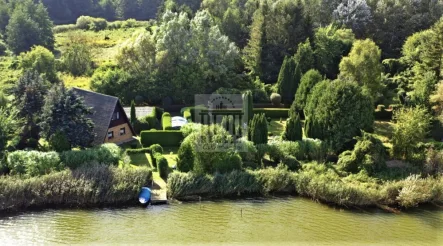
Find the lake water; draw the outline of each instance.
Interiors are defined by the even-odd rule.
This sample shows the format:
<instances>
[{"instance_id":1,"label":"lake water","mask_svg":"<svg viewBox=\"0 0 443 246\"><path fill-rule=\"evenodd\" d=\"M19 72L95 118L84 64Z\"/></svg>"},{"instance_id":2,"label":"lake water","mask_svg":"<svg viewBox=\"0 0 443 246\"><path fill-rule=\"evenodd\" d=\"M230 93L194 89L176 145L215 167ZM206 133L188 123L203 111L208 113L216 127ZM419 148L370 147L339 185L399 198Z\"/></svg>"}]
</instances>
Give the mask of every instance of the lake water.
<instances>
[{"instance_id":1,"label":"lake water","mask_svg":"<svg viewBox=\"0 0 443 246\"><path fill-rule=\"evenodd\" d=\"M267 200L246 200L175 204L145 208L139 207L116 209L72 210L47 210L0 217L0 245L49 244L152 244L160 245L209 244L266 245L354 245L362 244L393 245L443 245L443 209L420 208L398 214L393 214L374 209L352 211L334 208L300 198L280 198Z\"/></svg>"}]
</instances>

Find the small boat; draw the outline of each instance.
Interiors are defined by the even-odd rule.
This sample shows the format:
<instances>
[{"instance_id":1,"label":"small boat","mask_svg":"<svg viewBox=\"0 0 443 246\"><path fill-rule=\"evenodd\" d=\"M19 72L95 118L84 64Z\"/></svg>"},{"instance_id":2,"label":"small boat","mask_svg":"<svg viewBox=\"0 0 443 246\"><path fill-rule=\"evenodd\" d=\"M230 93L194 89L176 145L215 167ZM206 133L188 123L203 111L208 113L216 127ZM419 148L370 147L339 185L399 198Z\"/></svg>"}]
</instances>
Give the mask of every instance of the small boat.
<instances>
[{"instance_id":1,"label":"small boat","mask_svg":"<svg viewBox=\"0 0 443 246\"><path fill-rule=\"evenodd\" d=\"M147 187L142 187L142 188L139 195L139 202L142 204L147 204L151 199L151 190Z\"/></svg>"}]
</instances>

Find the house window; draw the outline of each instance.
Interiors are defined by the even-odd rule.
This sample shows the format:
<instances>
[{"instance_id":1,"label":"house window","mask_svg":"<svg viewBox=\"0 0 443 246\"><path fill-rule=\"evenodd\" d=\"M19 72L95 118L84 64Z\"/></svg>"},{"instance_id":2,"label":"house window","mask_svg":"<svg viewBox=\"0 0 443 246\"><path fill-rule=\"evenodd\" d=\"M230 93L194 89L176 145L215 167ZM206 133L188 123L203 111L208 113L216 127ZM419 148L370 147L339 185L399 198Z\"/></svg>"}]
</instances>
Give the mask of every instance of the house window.
<instances>
[{"instance_id":1,"label":"house window","mask_svg":"<svg viewBox=\"0 0 443 246\"><path fill-rule=\"evenodd\" d=\"M127 134L126 133L125 127L121 128L120 129L120 136Z\"/></svg>"},{"instance_id":2,"label":"house window","mask_svg":"<svg viewBox=\"0 0 443 246\"><path fill-rule=\"evenodd\" d=\"M111 132L108 132L108 139L110 139L114 138L114 134L113 131L109 131Z\"/></svg>"}]
</instances>

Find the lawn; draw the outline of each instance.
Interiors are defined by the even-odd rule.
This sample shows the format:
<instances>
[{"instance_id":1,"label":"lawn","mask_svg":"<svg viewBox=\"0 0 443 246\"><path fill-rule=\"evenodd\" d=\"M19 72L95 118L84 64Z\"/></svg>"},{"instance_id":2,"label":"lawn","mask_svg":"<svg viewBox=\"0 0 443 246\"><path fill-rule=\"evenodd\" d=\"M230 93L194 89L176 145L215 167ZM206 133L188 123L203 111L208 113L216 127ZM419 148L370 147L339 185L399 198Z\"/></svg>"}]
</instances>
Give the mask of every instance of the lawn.
<instances>
[{"instance_id":1,"label":"lawn","mask_svg":"<svg viewBox=\"0 0 443 246\"><path fill-rule=\"evenodd\" d=\"M283 132L286 125L286 120L274 119L272 119L270 124L268 126L268 131L270 134L271 132L273 136L280 136L282 132Z\"/></svg>"}]
</instances>

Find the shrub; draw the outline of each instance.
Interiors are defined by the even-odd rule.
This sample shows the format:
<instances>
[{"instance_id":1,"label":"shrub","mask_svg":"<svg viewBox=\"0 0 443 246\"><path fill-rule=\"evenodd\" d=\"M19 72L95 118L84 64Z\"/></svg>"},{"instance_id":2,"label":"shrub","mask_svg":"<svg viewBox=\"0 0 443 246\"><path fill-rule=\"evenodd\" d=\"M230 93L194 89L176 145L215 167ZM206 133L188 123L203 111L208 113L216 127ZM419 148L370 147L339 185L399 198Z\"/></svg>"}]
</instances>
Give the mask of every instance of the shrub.
<instances>
[{"instance_id":1,"label":"shrub","mask_svg":"<svg viewBox=\"0 0 443 246\"><path fill-rule=\"evenodd\" d=\"M77 19L76 23L76 27L79 29L86 30L91 30L96 31L105 30L107 26L107 23L105 19L101 18L96 18L88 16L81 16Z\"/></svg>"},{"instance_id":2,"label":"shrub","mask_svg":"<svg viewBox=\"0 0 443 246\"><path fill-rule=\"evenodd\" d=\"M301 165L295 157L291 155L286 155L288 156L284 156L281 161L284 165L288 167L289 170L295 171L299 169Z\"/></svg>"},{"instance_id":3,"label":"shrub","mask_svg":"<svg viewBox=\"0 0 443 246\"><path fill-rule=\"evenodd\" d=\"M49 141L49 145L51 149L57 152L61 152L70 150L71 149L71 145L65 134L61 133L63 132L58 131L53 135L51 136Z\"/></svg>"},{"instance_id":4,"label":"shrub","mask_svg":"<svg viewBox=\"0 0 443 246\"><path fill-rule=\"evenodd\" d=\"M156 161L157 169L161 178L165 180L167 180L169 172L169 167L167 159L163 156L161 154L157 153L155 156Z\"/></svg>"},{"instance_id":5,"label":"shrub","mask_svg":"<svg viewBox=\"0 0 443 246\"><path fill-rule=\"evenodd\" d=\"M302 140L303 133L302 130L302 123L301 123L299 115L297 114L294 118L293 114L288 120L286 124L285 129L282 135L283 140L293 141L297 141Z\"/></svg>"},{"instance_id":6,"label":"shrub","mask_svg":"<svg viewBox=\"0 0 443 246\"><path fill-rule=\"evenodd\" d=\"M382 142L376 138L372 135L364 132L362 137L357 137L357 142L355 146L353 151L346 151L341 154L339 158L338 165L344 170L348 172L356 173L360 171L360 170L364 170L370 174L373 174L382 171L386 169L386 152Z\"/></svg>"},{"instance_id":7,"label":"shrub","mask_svg":"<svg viewBox=\"0 0 443 246\"><path fill-rule=\"evenodd\" d=\"M192 133L196 132L201 131L204 125L197 123L189 123L185 125L181 128L181 131L184 137L186 137L190 135Z\"/></svg>"},{"instance_id":8,"label":"shrub","mask_svg":"<svg viewBox=\"0 0 443 246\"><path fill-rule=\"evenodd\" d=\"M122 157L123 152L122 152L121 148L114 144L107 143L100 146L89 149L83 150L77 150L67 151L60 153L60 157L63 163L69 168L74 169L82 166L89 163L96 162L101 164L112 165L117 165L119 161Z\"/></svg>"},{"instance_id":9,"label":"shrub","mask_svg":"<svg viewBox=\"0 0 443 246\"><path fill-rule=\"evenodd\" d=\"M39 177L24 179L11 176L0 177L0 211L25 209L29 207L47 207L51 206L64 207L85 207L109 205L134 204L138 203L138 197L141 187L145 186L151 183L152 179L152 172L149 168L125 169L91 164L73 171L69 170L53 173Z\"/></svg>"},{"instance_id":10,"label":"shrub","mask_svg":"<svg viewBox=\"0 0 443 246\"><path fill-rule=\"evenodd\" d=\"M268 140L268 130L267 125L268 125L264 114L255 114L251 122L250 121L249 129L248 138L257 145L258 144L266 144Z\"/></svg>"},{"instance_id":11,"label":"shrub","mask_svg":"<svg viewBox=\"0 0 443 246\"><path fill-rule=\"evenodd\" d=\"M190 108L188 108L183 111L183 116L188 122L192 122L192 117L191 113Z\"/></svg>"},{"instance_id":12,"label":"shrub","mask_svg":"<svg viewBox=\"0 0 443 246\"><path fill-rule=\"evenodd\" d=\"M282 98L280 94L276 93L272 93L270 97L271 103L275 106L280 106L281 104Z\"/></svg>"},{"instance_id":13,"label":"shrub","mask_svg":"<svg viewBox=\"0 0 443 246\"><path fill-rule=\"evenodd\" d=\"M160 131L155 130L152 130L148 131L142 131L140 135L141 135L141 142L143 146L150 146L154 144L159 144L164 147L179 147L181 142L183 141L183 135L180 131L176 130Z\"/></svg>"},{"instance_id":14,"label":"shrub","mask_svg":"<svg viewBox=\"0 0 443 246\"><path fill-rule=\"evenodd\" d=\"M215 160L214 164L213 162L213 167L216 172L222 173L226 173L231 172L235 170L241 170L242 166L242 160L239 154L234 152L227 152L224 154L219 156L222 158L220 158Z\"/></svg>"},{"instance_id":15,"label":"shrub","mask_svg":"<svg viewBox=\"0 0 443 246\"><path fill-rule=\"evenodd\" d=\"M50 173L54 171L58 171L63 170L64 166L61 162L59 154L56 152L49 152L27 151L16 151L9 154L7 158L7 165L12 175L25 175L26 177L30 177L42 175Z\"/></svg>"},{"instance_id":16,"label":"shrub","mask_svg":"<svg viewBox=\"0 0 443 246\"><path fill-rule=\"evenodd\" d=\"M178 151L177 162L177 169L182 172L188 172L193 170L194 166L194 156L195 158L194 150L192 144L192 139L188 138L183 141Z\"/></svg>"},{"instance_id":17,"label":"shrub","mask_svg":"<svg viewBox=\"0 0 443 246\"><path fill-rule=\"evenodd\" d=\"M53 27L53 30L54 34L66 32L71 31L79 29L78 28L76 24L69 24L65 25L58 25Z\"/></svg>"},{"instance_id":18,"label":"shrub","mask_svg":"<svg viewBox=\"0 0 443 246\"><path fill-rule=\"evenodd\" d=\"M166 112L164 114L163 112L162 119L162 124L163 130L172 130L172 126L171 117L170 113Z\"/></svg>"},{"instance_id":19,"label":"shrub","mask_svg":"<svg viewBox=\"0 0 443 246\"><path fill-rule=\"evenodd\" d=\"M133 123L134 131L138 134L139 134L143 131L150 130L151 128L148 122L147 122L146 118L141 118L143 119L136 119Z\"/></svg>"},{"instance_id":20,"label":"shrub","mask_svg":"<svg viewBox=\"0 0 443 246\"><path fill-rule=\"evenodd\" d=\"M261 113L265 114L266 118L283 118L285 119L289 117L289 109L285 108L254 108L254 114L258 114Z\"/></svg>"},{"instance_id":21,"label":"shrub","mask_svg":"<svg viewBox=\"0 0 443 246\"><path fill-rule=\"evenodd\" d=\"M254 162L256 161L257 151L256 147L255 147L253 142L249 141L248 140L244 138L241 138L236 141L236 148L241 157L242 161L247 162Z\"/></svg>"},{"instance_id":22,"label":"shrub","mask_svg":"<svg viewBox=\"0 0 443 246\"><path fill-rule=\"evenodd\" d=\"M164 154L163 153L163 149L161 145L157 144L154 144L152 145L148 148L152 151L151 152L155 154L156 153Z\"/></svg>"},{"instance_id":23,"label":"shrub","mask_svg":"<svg viewBox=\"0 0 443 246\"><path fill-rule=\"evenodd\" d=\"M424 172L429 175L436 176L440 175L438 174L443 174L443 151L437 151L432 148L431 148L427 151L426 156L426 161L424 167Z\"/></svg>"},{"instance_id":24,"label":"shrub","mask_svg":"<svg viewBox=\"0 0 443 246\"><path fill-rule=\"evenodd\" d=\"M157 110L158 109L154 108L151 113L152 114L150 114L145 117L145 121L148 122L148 123L151 128L151 129L155 129L157 125L158 121L157 116Z\"/></svg>"}]
</instances>

